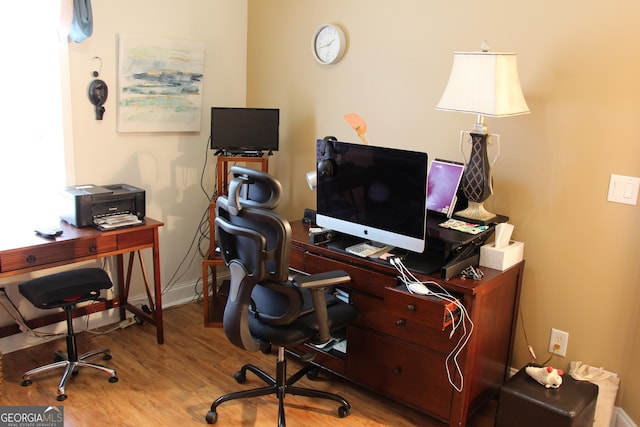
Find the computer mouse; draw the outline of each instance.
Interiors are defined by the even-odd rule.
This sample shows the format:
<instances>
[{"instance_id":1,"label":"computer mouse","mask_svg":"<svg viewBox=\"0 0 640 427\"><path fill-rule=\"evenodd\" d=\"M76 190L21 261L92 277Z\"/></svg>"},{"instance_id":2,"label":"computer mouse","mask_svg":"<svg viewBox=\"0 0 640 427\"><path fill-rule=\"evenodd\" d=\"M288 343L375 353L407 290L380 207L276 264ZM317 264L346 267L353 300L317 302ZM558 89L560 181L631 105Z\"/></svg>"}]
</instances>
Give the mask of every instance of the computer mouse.
<instances>
[{"instance_id":1,"label":"computer mouse","mask_svg":"<svg viewBox=\"0 0 640 427\"><path fill-rule=\"evenodd\" d=\"M427 286L422 283L416 282L411 282L406 285L408 289L411 293L414 293L422 295L427 295L431 293Z\"/></svg>"}]
</instances>

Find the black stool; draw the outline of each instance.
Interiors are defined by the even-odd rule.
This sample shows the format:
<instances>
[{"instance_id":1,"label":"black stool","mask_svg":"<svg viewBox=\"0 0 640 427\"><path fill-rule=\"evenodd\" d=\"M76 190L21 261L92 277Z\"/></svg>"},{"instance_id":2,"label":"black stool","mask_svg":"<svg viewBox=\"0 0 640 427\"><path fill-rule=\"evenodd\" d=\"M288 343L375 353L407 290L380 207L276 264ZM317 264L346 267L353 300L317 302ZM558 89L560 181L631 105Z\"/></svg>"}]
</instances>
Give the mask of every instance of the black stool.
<instances>
[{"instance_id":1,"label":"black stool","mask_svg":"<svg viewBox=\"0 0 640 427\"><path fill-rule=\"evenodd\" d=\"M496 427L537 427L541 426L550 427L584 427L593 425L597 395L598 395L598 386L589 382L574 380L569 374L564 374L562 385L558 388L546 388L528 375L523 368L502 386L499 395L498 407L495 424Z\"/></svg>"},{"instance_id":2,"label":"black stool","mask_svg":"<svg viewBox=\"0 0 640 427\"><path fill-rule=\"evenodd\" d=\"M27 386L31 384L31 376L39 373L58 368L66 368L59 383L57 400L62 401L66 399L65 388L72 374L77 374L78 367L89 367L101 370L110 374L109 382L113 383L118 381L115 370L102 365L85 361L86 358L99 354L104 354L103 360L110 360L111 356L108 349L101 349L78 355L76 337L73 326L72 310L77 303L91 300L95 301L100 299L100 293L102 289L108 289L112 287L111 280L104 270L97 268L84 268L54 274L30 280L19 284L19 292L36 307L43 309L62 308L65 313L67 325L67 351L56 350L56 362L27 371L23 376L22 386Z\"/></svg>"}]
</instances>

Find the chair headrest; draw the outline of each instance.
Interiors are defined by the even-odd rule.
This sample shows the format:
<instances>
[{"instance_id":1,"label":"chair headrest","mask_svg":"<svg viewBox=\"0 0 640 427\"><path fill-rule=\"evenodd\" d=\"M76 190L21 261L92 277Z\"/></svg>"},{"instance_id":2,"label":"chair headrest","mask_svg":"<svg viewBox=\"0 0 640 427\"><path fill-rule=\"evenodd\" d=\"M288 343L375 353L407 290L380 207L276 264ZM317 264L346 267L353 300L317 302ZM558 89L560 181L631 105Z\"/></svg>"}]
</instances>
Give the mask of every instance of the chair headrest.
<instances>
[{"instance_id":1,"label":"chair headrest","mask_svg":"<svg viewBox=\"0 0 640 427\"><path fill-rule=\"evenodd\" d=\"M267 173L254 169L238 166L232 166L231 171L233 178L229 185L228 196L228 206L229 212L233 215L237 215L243 207L249 207L273 210L279 204L282 192L282 186L275 178Z\"/></svg>"}]
</instances>

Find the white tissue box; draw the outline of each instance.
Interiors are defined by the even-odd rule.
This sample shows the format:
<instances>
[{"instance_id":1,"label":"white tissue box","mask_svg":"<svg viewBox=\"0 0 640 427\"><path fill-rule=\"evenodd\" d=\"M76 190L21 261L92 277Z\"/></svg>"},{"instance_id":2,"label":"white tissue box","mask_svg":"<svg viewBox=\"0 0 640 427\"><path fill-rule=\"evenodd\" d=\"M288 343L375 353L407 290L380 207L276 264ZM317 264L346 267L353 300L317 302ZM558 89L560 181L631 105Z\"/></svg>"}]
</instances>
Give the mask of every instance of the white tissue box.
<instances>
[{"instance_id":1,"label":"white tissue box","mask_svg":"<svg viewBox=\"0 0 640 427\"><path fill-rule=\"evenodd\" d=\"M480 259L479 264L482 266L498 270L503 271L517 263L523 260L524 242L510 241L506 247L500 248L496 248L493 243L485 245L480 248Z\"/></svg>"}]
</instances>

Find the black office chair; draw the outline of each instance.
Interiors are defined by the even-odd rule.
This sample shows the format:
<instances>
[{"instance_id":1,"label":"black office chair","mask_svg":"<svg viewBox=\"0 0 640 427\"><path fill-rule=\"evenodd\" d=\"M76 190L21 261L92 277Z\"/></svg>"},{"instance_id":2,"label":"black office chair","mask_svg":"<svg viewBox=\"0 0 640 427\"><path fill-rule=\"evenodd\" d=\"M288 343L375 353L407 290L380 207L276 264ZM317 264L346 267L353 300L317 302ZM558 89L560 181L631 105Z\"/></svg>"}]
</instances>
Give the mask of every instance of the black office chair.
<instances>
[{"instance_id":1,"label":"black office chair","mask_svg":"<svg viewBox=\"0 0 640 427\"><path fill-rule=\"evenodd\" d=\"M234 375L238 383L245 383L247 371L251 371L268 385L263 387L224 395L215 400L206 416L208 424L216 423L218 416L216 410L219 405L229 400L275 394L279 399L278 426L285 427L284 399L287 393L333 400L339 403L338 414L341 418L350 414L350 404L339 395L322 391L298 387L293 385L305 375L312 379L319 368L309 363L287 379L286 370L285 348L307 342L326 343L331 340L331 331L346 327L356 316L355 308L327 293L330 287L350 281L349 275L342 270L314 275L293 275L289 269L291 230L289 223L273 210L279 202L282 190L280 183L268 174L252 169L234 166L231 170L233 178L229 186L229 196L218 197L216 207L215 232L224 262L229 268L231 277L229 295L223 318L223 328L229 340L238 347L254 352L259 350L268 353L272 345L278 348L275 378L253 365L246 364Z\"/></svg>"},{"instance_id":2,"label":"black office chair","mask_svg":"<svg viewBox=\"0 0 640 427\"><path fill-rule=\"evenodd\" d=\"M19 292L36 307L43 309L63 308L65 314L67 326L66 342L68 351L56 350L55 355L55 362L27 371L23 376L22 386L32 385L31 377L36 374L59 368L65 368L59 383L57 401L67 400L65 389L72 374L77 374L80 367L88 367L100 370L109 374L109 382L113 383L118 381L115 370L99 364L89 362L85 359L103 353L103 360L110 360L111 356L109 350L105 348L78 355L76 336L73 326L72 310L78 303L91 300L95 301L100 299L100 293L102 289L108 289L112 287L112 283L106 272L99 268L83 268L53 274L33 279L19 284Z\"/></svg>"}]
</instances>

